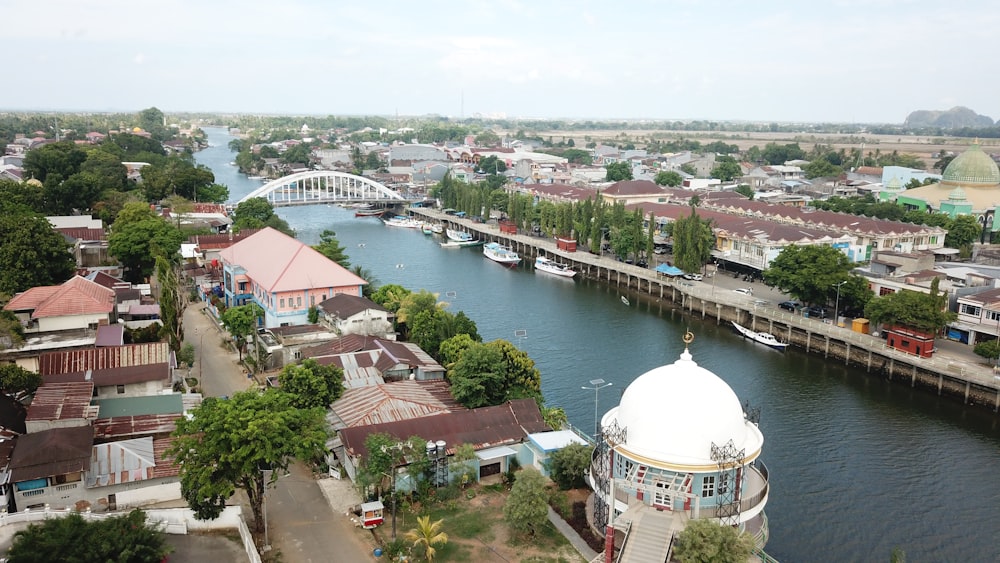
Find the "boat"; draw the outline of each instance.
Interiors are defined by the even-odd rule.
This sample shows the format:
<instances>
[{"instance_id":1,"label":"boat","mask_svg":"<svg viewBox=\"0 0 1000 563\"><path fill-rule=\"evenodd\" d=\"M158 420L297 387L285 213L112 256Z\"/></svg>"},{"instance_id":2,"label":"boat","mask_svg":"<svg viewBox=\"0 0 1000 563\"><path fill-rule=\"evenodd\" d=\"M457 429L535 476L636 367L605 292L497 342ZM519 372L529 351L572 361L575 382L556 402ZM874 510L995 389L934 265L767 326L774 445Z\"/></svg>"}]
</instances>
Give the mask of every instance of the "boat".
<instances>
[{"instance_id":1,"label":"boat","mask_svg":"<svg viewBox=\"0 0 1000 563\"><path fill-rule=\"evenodd\" d=\"M559 263L539 255L535 262L535 268L540 271L563 277L571 277L575 276L575 271L565 264Z\"/></svg>"},{"instance_id":2,"label":"boat","mask_svg":"<svg viewBox=\"0 0 1000 563\"><path fill-rule=\"evenodd\" d=\"M431 235L433 234L432 225L429 223L425 222L423 223L422 223L421 227L423 234L427 235Z\"/></svg>"},{"instance_id":3,"label":"boat","mask_svg":"<svg viewBox=\"0 0 1000 563\"><path fill-rule=\"evenodd\" d=\"M624 305L629 306L630 304L630 302L626 296L622 295L623 296L620 296L621 301Z\"/></svg>"},{"instance_id":4,"label":"boat","mask_svg":"<svg viewBox=\"0 0 1000 563\"><path fill-rule=\"evenodd\" d=\"M788 344L778 341L772 334L764 332L757 332L733 322L734 329L745 338L748 338L776 350L784 351Z\"/></svg>"},{"instance_id":5,"label":"boat","mask_svg":"<svg viewBox=\"0 0 1000 563\"><path fill-rule=\"evenodd\" d=\"M462 242L449 240L444 242L439 243L442 248L459 248L482 245L485 243L481 240L474 240L466 241Z\"/></svg>"},{"instance_id":6,"label":"boat","mask_svg":"<svg viewBox=\"0 0 1000 563\"><path fill-rule=\"evenodd\" d=\"M444 232L444 228L442 224L438 223L434 223L431 225L431 229L434 234L441 234Z\"/></svg>"},{"instance_id":7,"label":"boat","mask_svg":"<svg viewBox=\"0 0 1000 563\"><path fill-rule=\"evenodd\" d=\"M449 240L457 242L467 242L473 240L473 235L467 232L450 229L446 229L446 235Z\"/></svg>"},{"instance_id":8,"label":"boat","mask_svg":"<svg viewBox=\"0 0 1000 563\"><path fill-rule=\"evenodd\" d=\"M385 209L380 208L362 209L355 209L354 217L376 217L381 215L385 213Z\"/></svg>"},{"instance_id":9,"label":"boat","mask_svg":"<svg viewBox=\"0 0 1000 563\"><path fill-rule=\"evenodd\" d=\"M512 267L517 265L521 259L519 255L508 247L499 244L495 242L491 242L484 245L483 253L489 259L501 264Z\"/></svg>"},{"instance_id":10,"label":"boat","mask_svg":"<svg viewBox=\"0 0 1000 563\"><path fill-rule=\"evenodd\" d=\"M419 228L422 226L422 222L407 216L399 215L382 219L385 225L389 226L407 228Z\"/></svg>"}]
</instances>

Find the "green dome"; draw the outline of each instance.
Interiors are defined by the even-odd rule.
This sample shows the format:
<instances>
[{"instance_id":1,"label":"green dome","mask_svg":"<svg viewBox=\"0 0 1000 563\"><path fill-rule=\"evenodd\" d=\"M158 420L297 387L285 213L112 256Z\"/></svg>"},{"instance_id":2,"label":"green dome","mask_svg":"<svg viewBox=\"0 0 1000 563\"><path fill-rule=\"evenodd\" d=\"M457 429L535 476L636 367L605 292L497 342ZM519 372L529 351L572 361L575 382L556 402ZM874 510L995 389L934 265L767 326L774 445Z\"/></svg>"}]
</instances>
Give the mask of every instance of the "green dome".
<instances>
[{"instance_id":1,"label":"green dome","mask_svg":"<svg viewBox=\"0 0 1000 563\"><path fill-rule=\"evenodd\" d=\"M968 186L970 185L993 186L1000 184L1000 169L990 156L983 152L978 144L972 144L968 149L951 161L944 171L941 182Z\"/></svg>"}]
</instances>

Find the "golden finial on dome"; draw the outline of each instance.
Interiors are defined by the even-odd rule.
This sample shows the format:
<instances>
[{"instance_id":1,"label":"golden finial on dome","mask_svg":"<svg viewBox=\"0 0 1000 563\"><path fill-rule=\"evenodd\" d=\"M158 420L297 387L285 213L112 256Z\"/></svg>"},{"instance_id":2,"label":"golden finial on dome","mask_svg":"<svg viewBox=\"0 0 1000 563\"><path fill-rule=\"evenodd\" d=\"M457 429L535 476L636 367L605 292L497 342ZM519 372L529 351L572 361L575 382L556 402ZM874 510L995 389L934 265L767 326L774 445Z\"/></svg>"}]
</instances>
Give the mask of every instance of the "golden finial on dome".
<instances>
[{"instance_id":1,"label":"golden finial on dome","mask_svg":"<svg viewBox=\"0 0 1000 563\"><path fill-rule=\"evenodd\" d=\"M683 340L686 345L690 344L694 340L694 336L692 332L688 331L687 330L683 337Z\"/></svg>"}]
</instances>

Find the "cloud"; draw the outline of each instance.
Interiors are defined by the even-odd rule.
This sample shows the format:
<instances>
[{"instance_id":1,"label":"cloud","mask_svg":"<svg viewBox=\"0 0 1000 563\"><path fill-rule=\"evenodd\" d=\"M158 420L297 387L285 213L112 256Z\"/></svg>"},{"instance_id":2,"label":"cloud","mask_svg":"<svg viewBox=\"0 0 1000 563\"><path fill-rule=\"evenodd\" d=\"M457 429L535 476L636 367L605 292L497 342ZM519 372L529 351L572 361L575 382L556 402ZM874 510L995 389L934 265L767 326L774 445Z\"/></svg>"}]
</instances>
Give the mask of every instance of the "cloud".
<instances>
[{"instance_id":1,"label":"cloud","mask_svg":"<svg viewBox=\"0 0 1000 563\"><path fill-rule=\"evenodd\" d=\"M145 59L145 55L144 54L140 52L135 55L133 59L133 62L140 65L144 63Z\"/></svg>"}]
</instances>

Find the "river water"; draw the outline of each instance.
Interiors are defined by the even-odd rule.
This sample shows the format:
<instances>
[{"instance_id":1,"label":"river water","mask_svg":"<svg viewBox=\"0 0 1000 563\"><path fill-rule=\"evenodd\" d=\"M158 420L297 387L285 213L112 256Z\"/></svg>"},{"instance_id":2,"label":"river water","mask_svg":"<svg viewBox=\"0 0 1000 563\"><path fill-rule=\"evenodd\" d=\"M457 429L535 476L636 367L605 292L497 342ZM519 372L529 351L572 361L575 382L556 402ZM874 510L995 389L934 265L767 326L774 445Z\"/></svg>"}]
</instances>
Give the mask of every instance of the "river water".
<instances>
[{"instance_id":1,"label":"river water","mask_svg":"<svg viewBox=\"0 0 1000 563\"><path fill-rule=\"evenodd\" d=\"M664 303L634 299L626 306L615 289L593 282L536 274L523 266L510 270L484 259L479 248L441 249L435 240L414 229L386 228L375 218L356 219L351 212L335 206L321 205L278 209L304 243L315 244L324 229L333 229L352 260L374 273L378 284L396 283L413 290L425 289L439 294L453 312L463 311L476 322L484 340L508 339L527 353L540 370L546 404L565 408L571 422L589 433L594 427L595 393L581 388L598 377L614 384L596 394L600 414L611 408L631 381L651 368L675 361L684 347L680 337L688 328L697 336L690 348L696 362L727 380L740 398L761 409L760 427L766 439L762 458L770 469L771 489L767 510L772 534L766 552L782 561L887 561L894 547L904 549L908 561L1000 561L1000 486L996 477L1000 455L1000 423L992 413L885 380L794 349L782 354L737 338L728 329L675 312ZM227 145L231 138L224 129L206 128L211 147L196 154L196 161L213 169L217 182L228 185L233 202L261 184L238 173ZM685 428L663 429L664 433L685 432Z\"/></svg>"}]
</instances>

